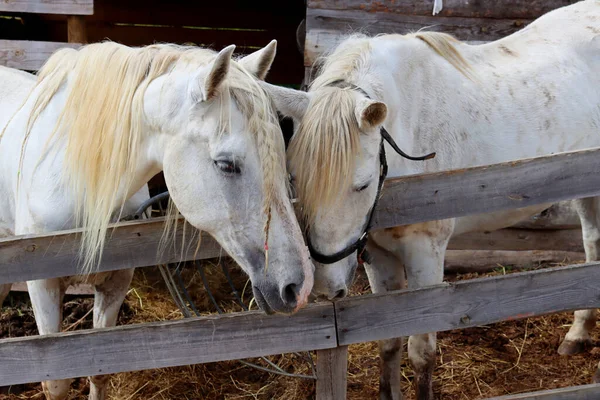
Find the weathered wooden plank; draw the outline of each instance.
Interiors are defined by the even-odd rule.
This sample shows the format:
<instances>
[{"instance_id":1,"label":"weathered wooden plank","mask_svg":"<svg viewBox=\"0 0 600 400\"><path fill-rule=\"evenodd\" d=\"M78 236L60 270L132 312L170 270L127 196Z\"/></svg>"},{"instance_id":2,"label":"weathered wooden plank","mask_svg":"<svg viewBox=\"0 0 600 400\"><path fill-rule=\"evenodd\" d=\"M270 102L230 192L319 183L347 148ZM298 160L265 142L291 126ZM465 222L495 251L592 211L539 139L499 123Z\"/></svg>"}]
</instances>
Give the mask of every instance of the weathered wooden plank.
<instances>
[{"instance_id":1,"label":"weathered wooden plank","mask_svg":"<svg viewBox=\"0 0 600 400\"><path fill-rule=\"evenodd\" d=\"M70 230L43 235L29 235L12 238L0 239L0 283L8 283L47 278L77 275L79 271L77 262L79 251L80 237L76 234L81 230ZM97 268L97 272L139 267L194 259L195 245L191 238L191 229L188 224L186 239L187 245L183 246L183 229L181 223L176 233L174 245L168 246L164 254L158 254L158 247L163 231L164 218L156 218L145 222L138 221L122 223L117 230L110 231L101 265ZM197 258L202 259L226 255L214 239L207 234L202 234L202 240Z\"/></svg>"},{"instance_id":2,"label":"weathered wooden plank","mask_svg":"<svg viewBox=\"0 0 600 400\"><path fill-rule=\"evenodd\" d=\"M374 216L374 229L378 229L425 221L525 207L537 204L552 203L574 198L592 197L600 194L600 149L591 149L498 164L429 174L391 179L386 182L383 190L384 194L380 201Z\"/></svg>"},{"instance_id":3,"label":"weathered wooden plank","mask_svg":"<svg viewBox=\"0 0 600 400\"><path fill-rule=\"evenodd\" d=\"M39 69L54 52L62 48L67 47L78 48L81 44L71 43L33 41L9 40L0 40L0 64L7 67L32 71Z\"/></svg>"},{"instance_id":4,"label":"weathered wooden plank","mask_svg":"<svg viewBox=\"0 0 600 400\"><path fill-rule=\"evenodd\" d=\"M511 251L496 250L447 250L445 255L444 266L445 273L478 273L487 272L500 267L509 266L516 269L526 268L541 263L553 262L558 263L565 263L584 262L586 258L584 252L572 252L545 250Z\"/></svg>"},{"instance_id":5,"label":"weathered wooden plank","mask_svg":"<svg viewBox=\"0 0 600 400\"><path fill-rule=\"evenodd\" d=\"M122 372L237 359L292 352L324 349L336 347L334 312L331 302L305 308L292 317L277 315L269 316L256 311L144 324L30 337L6 339L0 341L0 385L6 385Z\"/></svg>"},{"instance_id":6,"label":"weathered wooden plank","mask_svg":"<svg viewBox=\"0 0 600 400\"><path fill-rule=\"evenodd\" d=\"M590 384L588 385L574 386L565 388L527 393L489 398L486 400L597 400L600 396L600 384Z\"/></svg>"},{"instance_id":7,"label":"weathered wooden plank","mask_svg":"<svg viewBox=\"0 0 600 400\"><path fill-rule=\"evenodd\" d=\"M517 31L526 25L531 20L511 19L458 18L446 17L431 17L382 13L366 13L358 11L308 9L306 23L305 56L305 66L312 65L318 56L341 40L340 36L346 34L359 31L367 34L394 33L404 34L426 28L430 31L438 31L450 34L461 40L468 41L489 41L499 39Z\"/></svg>"},{"instance_id":8,"label":"weathered wooden plank","mask_svg":"<svg viewBox=\"0 0 600 400\"><path fill-rule=\"evenodd\" d=\"M316 400L345 400L347 389L347 376L348 346L341 346L336 348L317 351L317 369Z\"/></svg>"},{"instance_id":9,"label":"weathered wooden plank","mask_svg":"<svg viewBox=\"0 0 600 400\"><path fill-rule=\"evenodd\" d=\"M90 15L94 13L94 0L54 0L50 1L46 0L3 0L0 4L0 12L18 12L44 14L58 14L81 15Z\"/></svg>"},{"instance_id":10,"label":"weathered wooden plank","mask_svg":"<svg viewBox=\"0 0 600 400\"><path fill-rule=\"evenodd\" d=\"M472 249L483 250L510 250L514 251L525 250L548 250L552 251L556 250L574 252L580 252L584 251L583 246L581 228L558 230L545 230L508 228L500 230L488 232L478 232L468 233L454 237L450 241L448 248L456 250Z\"/></svg>"},{"instance_id":11,"label":"weathered wooden plank","mask_svg":"<svg viewBox=\"0 0 600 400\"><path fill-rule=\"evenodd\" d=\"M443 10L437 15L447 17L490 18L509 18L534 19L554 9L574 3L579 0L481 0L476 1L460 0L443 0ZM367 13L375 12L412 15L428 16L432 15L434 0L424 0L420 1L408 0L308 0L307 7L314 9L345 10L361 11Z\"/></svg>"},{"instance_id":12,"label":"weathered wooden plank","mask_svg":"<svg viewBox=\"0 0 600 400\"><path fill-rule=\"evenodd\" d=\"M343 345L441 331L465 328L508 320L519 319L570 310L595 308L600 306L600 263L595 263L518 273L496 277L463 281L414 290L398 291L387 294L360 296L335 302L339 344Z\"/></svg>"}]
</instances>

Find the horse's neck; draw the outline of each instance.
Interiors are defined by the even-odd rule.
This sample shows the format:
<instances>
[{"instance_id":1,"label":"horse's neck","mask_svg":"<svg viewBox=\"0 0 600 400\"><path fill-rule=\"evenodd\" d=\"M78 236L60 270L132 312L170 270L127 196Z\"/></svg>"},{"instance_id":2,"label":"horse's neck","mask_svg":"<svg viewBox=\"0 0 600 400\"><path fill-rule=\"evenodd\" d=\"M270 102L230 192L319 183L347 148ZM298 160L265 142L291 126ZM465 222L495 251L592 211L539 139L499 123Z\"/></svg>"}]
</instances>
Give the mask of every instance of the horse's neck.
<instances>
[{"instance_id":1,"label":"horse's neck","mask_svg":"<svg viewBox=\"0 0 600 400\"><path fill-rule=\"evenodd\" d=\"M34 208L36 214L48 212L56 215L57 225L53 229L65 229L71 227L60 225L73 214L74 197L63 182L66 139L62 138L50 139L67 97L67 85L63 85L50 101L47 106L34 123L28 137L26 133L26 127L37 95L37 88L21 109L15 114L7 128L3 140L0 144L0 151L10 155L10 161L3 165L0 181L10 182L11 192L18 206L16 212L20 215L29 215ZM150 132L142 140L137 159L137 166L131 180L132 186L128 189L124 186L117 192L115 204L120 204L143 187L146 182L160 171L162 167L156 163L156 155L164 147L160 142L160 135ZM40 199L44 201L39 204L30 204ZM47 219L51 217L42 214L40 218ZM37 196L29 196L30 192L35 192ZM18 191L16 178L19 178ZM22 149L24 149L22 161L21 160ZM94 152L93 148L85 151ZM22 146L26 139L26 147ZM46 224L52 226L52 221Z\"/></svg>"},{"instance_id":2,"label":"horse's neck","mask_svg":"<svg viewBox=\"0 0 600 400\"><path fill-rule=\"evenodd\" d=\"M388 107L388 115L384 125L400 147L405 151L417 156L436 151L438 155L434 160L425 162L410 161L398 156L394 151L389 151L390 176L395 176L420 173L445 168L454 164L454 160L463 158L460 153L462 150L454 136L438 134L446 128L442 126L435 127L435 122L443 124L455 106L452 99L459 95L462 99L471 99L476 107L477 94L473 89L473 85L464 82L468 79L445 60L436 54L420 40L415 38L394 39L392 35L389 39L377 40L372 47L372 58L369 72L362 75L366 85L370 86L374 92L379 88L378 96ZM457 121L458 126L462 121Z\"/></svg>"}]
</instances>

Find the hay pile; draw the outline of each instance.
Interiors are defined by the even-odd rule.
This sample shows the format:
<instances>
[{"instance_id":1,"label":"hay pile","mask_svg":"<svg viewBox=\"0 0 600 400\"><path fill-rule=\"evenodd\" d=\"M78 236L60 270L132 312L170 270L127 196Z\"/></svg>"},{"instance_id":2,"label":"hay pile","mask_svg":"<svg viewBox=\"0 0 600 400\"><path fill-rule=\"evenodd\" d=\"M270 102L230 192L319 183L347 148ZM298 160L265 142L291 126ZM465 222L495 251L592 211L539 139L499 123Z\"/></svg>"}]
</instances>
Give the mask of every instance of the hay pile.
<instances>
[{"instance_id":1,"label":"hay pile","mask_svg":"<svg viewBox=\"0 0 600 400\"><path fill-rule=\"evenodd\" d=\"M434 379L434 391L441 394L440 399L466 400L589 383L599 360L597 347L585 354L571 357L561 357L555 351L572 321L572 313L551 316L503 323L438 334L438 359ZM313 399L315 395L314 381L279 376L249 368L235 361L180 367L112 375L108 398L121 400L182 399L284 399L294 400ZM121 312L119 325L183 318L181 312L177 310L155 267L136 270L133 284ZM349 352L348 399L378 399L379 370L376 342L350 346ZM0 315L1 337L37 334L26 294L11 294ZM67 299L64 327L71 330L91 328L92 297ZM207 276L214 294L221 307L229 312L242 310L235 302L221 269L205 262ZM183 276L195 303L203 313L214 313L214 309L194 268L186 268ZM294 354L268 358L288 372L311 375L310 364ZM14 394L0 394L0 399L43 399L39 383L10 388ZM87 399L88 387L86 378L74 381L69 399ZM412 372L408 366L405 353L402 370L406 399L415 398L411 388ZM353 288L353 294L369 293L369 286L365 276L361 272ZM230 270L237 288L241 293L248 279L236 268L231 266ZM473 278L476 274L452 277L448 280ZM504 270L498 270L490 275L511 272ZM249 303L248 292L244 302Z\"/></svg>"}]
</instances>

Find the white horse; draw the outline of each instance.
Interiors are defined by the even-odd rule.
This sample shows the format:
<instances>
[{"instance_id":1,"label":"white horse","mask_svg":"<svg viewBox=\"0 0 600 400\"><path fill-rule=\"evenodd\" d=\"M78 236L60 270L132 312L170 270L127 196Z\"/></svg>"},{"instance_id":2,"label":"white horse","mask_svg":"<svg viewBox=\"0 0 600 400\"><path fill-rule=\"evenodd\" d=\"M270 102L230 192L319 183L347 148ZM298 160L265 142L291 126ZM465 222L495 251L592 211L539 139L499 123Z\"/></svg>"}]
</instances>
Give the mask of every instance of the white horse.
<instances>
[{"instance_id":1,"label":"white horse","mask_svg":"<svg viewBox=\"0 0 600 400\"><path fill-rule=\"evenodd\" d=\"M390 173L394 177L482 165L600 146L600 0L587 0L548 13L519 32L494 42L473 47L442 33L423 33L369 37L357 35L347 38L330 54L324 58L320 72L307 93L264 84L282 113L294 117L299 124L288 149L289 168L293 175L314 255L333 255L331 264L316 263L314 293L331 299L345 296L357 266L356 254L342 251L361 246L353 246L363 234L376 198L380 173L380 147L384 126L402 150L415 155L436 151L437 157L426 161L411 161L399 156L386 144ZM368 246L374 261L365 267L374 293L403 288L405 272L410 289L442 283L444 255L450 237L467 232L506 228L548 207L544 204L528 208L404 226L371 232ZM415 372L415 384L419 400L432 398L431 382L436 352L436 333L409 337L408 355ZM401 339L380 342L381 371L380 396L383 400L401 398L400 383ZM597 261L600 256L600 197L574 201L581 219L587 261ZM595 325L595 310L575 312L575 320L559 350L562 355L581 351Z\"/></svg>"},{"instance_id":2,"label":"white horse","mask_svg":"<svg viewBox=\"0 0 600 400\"><path fill-rule=\"evenodd\" d=\"M133 274L133 269L94 274L94 268L100 260L108 223L127 209L127 202L133 209L148 197L146 182L162 170L172 198L181 213L191 225L212 235L251 278L255 299L265 312L293 313L306 303L313 284L313 268L289 197L284 144L275 109L270 99L258 83L266 74L274 58L276 45L274 41L266 47L238 61L232 60L233 45L218 53L200 48L163 45L133 48L109 42L88 45L79 50L63 49L52 55L40 72L37 81L22 72L3 68L0 72L0 205L0 233L4 236L47 232L78 227L86 228L82 240L82 276L30 281L28 287L40 335L59 332L62 320L61 303L66 288L92 273L90 280L95 285L94 328L114 326ZM70 379L42 383L46 399L59 400L67 397ZM91 377L90 399L106 398L107 376Z\"/></svg>"}]
</instances>

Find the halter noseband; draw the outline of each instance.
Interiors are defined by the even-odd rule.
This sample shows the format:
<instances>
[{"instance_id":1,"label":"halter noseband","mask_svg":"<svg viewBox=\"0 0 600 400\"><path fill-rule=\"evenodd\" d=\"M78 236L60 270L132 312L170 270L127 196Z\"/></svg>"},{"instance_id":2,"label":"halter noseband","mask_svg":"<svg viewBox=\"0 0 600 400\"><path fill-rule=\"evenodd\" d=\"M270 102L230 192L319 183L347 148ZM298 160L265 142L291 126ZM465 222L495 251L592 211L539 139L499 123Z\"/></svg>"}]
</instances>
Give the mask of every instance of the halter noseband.
<instances>
[{"instance_id":1,"label":"halter noseband","mask_svg":"<svg viewBox=\"0 0 600 400\"><path fill-rule=\"evenodd\" d=\"M332 264L341 260L347 257L356 251L357 253L357 260L359 264L368 263L372 263L372 258L366 249L366 245L368 240L368 235L372 224L374 213L380 197L388 170L384 141L388 143L396 153L405 158L415 161L422 161L434 158L436 154L435 152L419 157L410 156L401 150L384 127L382 126L380 130L381 137L379 157L380 159L380 172L377 193L373 204L369 212L369 216L361 235L357 240L340 251L330 255L326 255L321 253L314 248L310 240L310 233L307 237L307 243L312 258L316 261L322 264ZM343 80L337 80L327 85L342 88L349 88L359 92L368 98L371 98L364 90L357 86Z\"/></svg>"}]
</instances>

